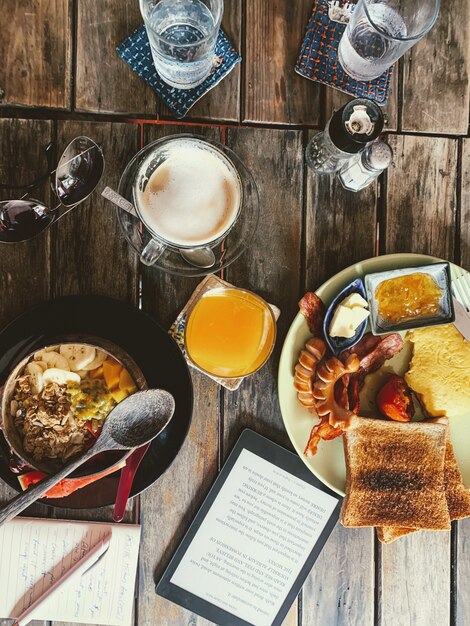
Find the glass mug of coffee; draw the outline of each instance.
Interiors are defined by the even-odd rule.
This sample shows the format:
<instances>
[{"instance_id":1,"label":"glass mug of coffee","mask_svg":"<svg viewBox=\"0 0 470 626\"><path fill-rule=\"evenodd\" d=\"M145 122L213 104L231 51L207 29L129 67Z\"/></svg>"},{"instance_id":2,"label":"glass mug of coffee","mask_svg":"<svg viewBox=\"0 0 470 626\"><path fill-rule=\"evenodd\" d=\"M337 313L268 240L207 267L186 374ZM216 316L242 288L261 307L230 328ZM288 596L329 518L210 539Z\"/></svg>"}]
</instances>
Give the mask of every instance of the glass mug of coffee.
<instances>
[{"instance_id":1,"label":"glass mug of coffee","mask_svg":"<svg viewBox=\"0 0 470 626\"><path fill-rule=\"evenodd\" d=\"M151 235L151 239L141 252L141 261L146 265L153 265L167 249L178 251L183 257L193 255L199 251L208 251L222 241L227 235L239 217L243 202L243 185L236 165L228 155L225 147L192 135L179 135L164 138L153 143L145 159L139 164L132 188L133 201L138 217Z\"/></svg>"}]
</instances>

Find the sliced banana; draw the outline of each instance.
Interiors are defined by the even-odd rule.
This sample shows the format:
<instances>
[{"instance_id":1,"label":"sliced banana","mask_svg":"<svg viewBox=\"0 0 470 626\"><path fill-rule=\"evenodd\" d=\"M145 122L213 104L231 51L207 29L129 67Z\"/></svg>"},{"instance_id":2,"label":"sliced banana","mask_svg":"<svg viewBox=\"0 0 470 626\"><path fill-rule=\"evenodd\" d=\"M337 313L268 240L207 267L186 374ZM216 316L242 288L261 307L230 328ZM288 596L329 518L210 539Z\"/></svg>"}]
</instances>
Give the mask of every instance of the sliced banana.
<instances>
[{"instance_id":1,"label":"sliced banana","mask_svg":"<svg viewBox=\"0 0 470 626\"><path fill-rule=\"evenodd\" d=\"M69 370L70 368L68 360L63 356L57 352L53 351L47 351L43 350L35 353L35 360L44 362L47 366L47 368L56 368L65 370Z\"/></svg>"},{"instance_id":2,"label":"sliced banana","mask_svg":"<svg viewBox=\"0 0 470 626\"><path fill-rule=\"evenodd\" d=\"M48 368L42 375L44 385L51 383L63 384L72 383L80 383L80 377L77 373L57 368Z\"/></svg>"},{"instance_id":3,"label":"sliced banana","mask_svg":"<svg viewBox=\"0 0 470 626\"><path fill-rule=\"evenodd\" d=\"M70 369L75 372L86 368L95 358L96 354L96 350L94 347L82 344L62 344L60 347L60 354L67 359Z\"/></svg>"},{"instance_id":4,"label":"sliced banana","mask_svg":"<svg viewBox=\"0 0 470 626\"><path fill-rule=\"evenodd\" d=\"M55 352L59 353L59 348L60 348L59 344L54 346L50 346L45 348L43 348L38 351L34 353L34 359L37 360L41 360L44 353L51 352Z\"/></svg>"},{"instance_id":5,"label":"sliced banana","mask_svg":"<svg viewBox=\"0 0 470 626\"><path fill-rule=\"evenodd\" d=\"M89 371L85 369L81 369L83 370L79 370L76 372L80 377L81 379L86 378L86 377L89 373Z\"/></svg>"},{"instance_id":6,"label":"sliced banana","mask_svg":"<svg viewBox=\"0 0 470 626\"><path fill-rule=\"evenodd\" d=\"M44 372L47 368L48 370L48 364L43 361L34 361L35 364L40 366Z\"/></svg>"},{"instance_id":7,"label":"sliced banana","mask_svg":"<svg viewBox=\"0 0 470 626\"><path fill-rule=\"evenodd\" d=\"M44 386L43 371L42 367L38 363L32 362L26 365L25 370L29 376L32 388L33 393L36 394L41 392Z\"/></svg>"},{"instance_id":8,"label":"sliced banana","mask_svg":"<svg viewBox=\"0 0 470 626\"><path fill-rule=\"evenodd\" d=\"M82 369L90 371L97 368L101 366L102 364L106 359L108 355L104 352L100 350L96 350L96 355L92 362L91 362L85 367Z\"/></svg>"}]
</instances>

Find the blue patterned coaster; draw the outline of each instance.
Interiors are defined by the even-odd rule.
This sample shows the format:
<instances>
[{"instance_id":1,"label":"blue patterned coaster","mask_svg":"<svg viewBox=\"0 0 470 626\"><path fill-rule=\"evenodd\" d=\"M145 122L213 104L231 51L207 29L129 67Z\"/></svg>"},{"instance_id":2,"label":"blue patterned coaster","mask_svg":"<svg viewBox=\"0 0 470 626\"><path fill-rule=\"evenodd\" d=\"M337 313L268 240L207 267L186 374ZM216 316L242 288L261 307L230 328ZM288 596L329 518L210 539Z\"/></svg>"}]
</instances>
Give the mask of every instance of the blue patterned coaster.
<instances>
[{"instance_id":1,"label":"blue patterned coaster","mask_svg":"<svg viewBox=\"0 0 470 626\"><path fill-rule=\"evenodd\" d=\"M356 97L363 97L368 98L382 105L386 103L389 94L393 65L379 77L371 81L357 81L344 72L337 58L338 46L342 35L346 27L346 23L340 23L331 19L329 12L336 11L338 15L342 9L350 12L354 11L354 6L342 0L316 0L311 18L310 18L295 69L297 73L312 80L332 87Z\"/></svg>"},{"instance_id":2,"label":"blue patterned coaster","mask_svg":"<svg viewBox=\"0 0 470 626\"><path fill-rule=\"evenodd\" d=\"M174 114L178 118L184 117L190 108L207 92L220 82L233 68L241 59L222 29L219 30L215 51L216 62L210 75L198 86L192 89L184 90L172 87L163 81L156 71L145 26L143 25L125 39L116 49L120 58L128 64L135 73L148 83Z\"/></svg>"}]
</instances>

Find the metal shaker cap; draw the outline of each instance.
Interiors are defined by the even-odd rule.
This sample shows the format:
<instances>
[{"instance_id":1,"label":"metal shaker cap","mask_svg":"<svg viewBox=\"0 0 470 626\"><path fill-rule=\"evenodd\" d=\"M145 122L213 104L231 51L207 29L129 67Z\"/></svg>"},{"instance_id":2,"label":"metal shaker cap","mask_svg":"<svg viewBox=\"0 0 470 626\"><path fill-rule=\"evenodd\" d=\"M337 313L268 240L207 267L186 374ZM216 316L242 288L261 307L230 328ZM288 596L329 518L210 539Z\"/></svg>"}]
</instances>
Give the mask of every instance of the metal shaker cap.
<instances>
[{"instance_id":1,"label":"metal shaker cap","mask_svg":"<svg viewBox=\"0 0 470 626\"><path fill-rule=\"evenodd\" d=\"M362 156L363 161L367 167L377 170L385 170L391 165L393 157L393 151L389 144L380 140L375 141L366 148Z\"/></svg>"},{"instance_id":2,"label":"metal shaker cap","mask_svg":"<svg viewBox=\"0 0 470 626\"><path fill-rule=\"evenodd\" d=\"M350 101L334 113L330 121L329 132L332 141L340 150L350 153L356 153L362 150L365 144L375 140L379 136L382 131L384 123L383 113L378 105L370 99L363 98L359 98Z\"/></svg>"}]
</instances>

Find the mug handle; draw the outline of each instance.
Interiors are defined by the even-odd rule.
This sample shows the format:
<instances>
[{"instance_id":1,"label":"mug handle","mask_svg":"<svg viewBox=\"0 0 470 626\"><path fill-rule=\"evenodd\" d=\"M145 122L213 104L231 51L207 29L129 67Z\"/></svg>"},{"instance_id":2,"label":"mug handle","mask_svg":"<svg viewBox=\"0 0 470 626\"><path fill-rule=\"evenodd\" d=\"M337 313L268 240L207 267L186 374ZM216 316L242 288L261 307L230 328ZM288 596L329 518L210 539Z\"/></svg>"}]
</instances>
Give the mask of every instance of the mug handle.
<instances>
[{"instance_id":1,"label":"mug handle","mask_svg":"<svg viewBox=\"0 0 470 626\"><path fill-rule=\"evenodd\" d=\"M151 239L145 247L141 253L140 258L141 261L144 265L149 266L153 265L163 253L167 247L153 239Z\"/></svg>"}]
</instances>

